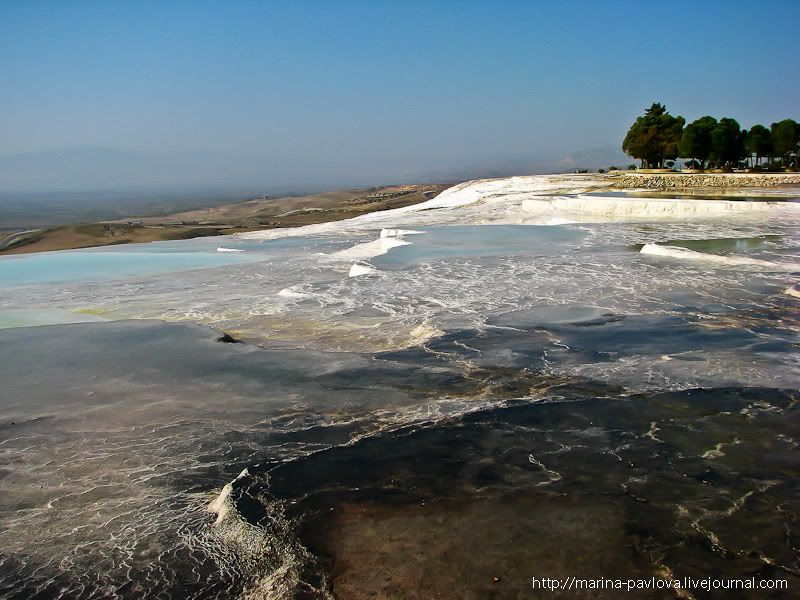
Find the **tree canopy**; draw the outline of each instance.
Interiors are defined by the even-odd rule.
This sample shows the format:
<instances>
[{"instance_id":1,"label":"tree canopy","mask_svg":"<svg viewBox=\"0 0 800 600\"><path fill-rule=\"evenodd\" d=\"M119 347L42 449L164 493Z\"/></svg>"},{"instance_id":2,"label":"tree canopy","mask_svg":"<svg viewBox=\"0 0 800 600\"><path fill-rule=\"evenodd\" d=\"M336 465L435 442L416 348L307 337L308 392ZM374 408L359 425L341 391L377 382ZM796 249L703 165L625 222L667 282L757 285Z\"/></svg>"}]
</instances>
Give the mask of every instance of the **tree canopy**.
<instances>
[{"instance_id":1,"label":"tree canopy","mask_svg":"<svg viewBox=\"0 0 800 600\"><path fill-rule=\"evenodd\" d=\"M745 137L738 122L731 118L721 118L711 132L712 158L719 167L736 166L745 155L744 141Z\"/></svg>"},{"instance_id":2,"label":"tree canopy","mask_svg":"<svg viewBox=\"0 0 800 600\"><path fill-rule=\"evenodd\" d=\"M685 121L683 117L673 117L667 110L665 106L659 103L654 103L633 124L627 134L622 146L623 151L633 157L641 160L643 165L647 167L663 167L665 160L678 158L678 146Z\"/></svg>"},{"instance_id":3,"label":"tree canopy","mask_svg":"<svg viewBox=\"0 0 800 600\"><path fill-rule=\"evenodd\" d=\"M700 169L705 168L706 161L710 158L712 151L712 141L711 132L717 125L717 121L714 117L708 116L704 116L691 123L684 129L678 145L679 156L687 158L691 158L698 162Z\"/></svg>"},{"instance_id":4,"label":"tree canopy","mask_svg":"<svg viewBox=\"0 0 800 600\"><path fill-rule=\"evenodd\" d=\"M758 124L750 128L745 139L745 146L749 154L754 155L756 165L760 164L760 158L771 155L772 151L771 131L762 125Z\"/></svg>"},{"instance_id":5,"label":"tree canopy","mask_svg":"<svg viewBox=\"0 0 800 600\"><path fill-rule=\"evenodd\" d=\"M792 119L785 119L771 125L771 136L774 155L782 157L785 161L790 153L795 152L800 141L800 125Z\"/></svg>"},{"instance_id":6,"label":"tree canopy","mask_svg":"<svg viewBox=\"0 0 800 600\"><path fill-rule=\"evenodd\" d=\"M672 116L661 103L653 103L631 126L622 144L622 150L632 157L640 159L642 167L655 168L672 167L672 162L680 156L690 165L704 169L710 166L727 169L751 165L761 168L761 158L768 157L767 167L771 169L794 166L800 168L800 124L789 118L772 124L769 129L759 124L753 125L750 130L743 130L735 119L728 117L717 119L711 116L704 116L684 127L685 121L681 116ZM772 159L779 156L780 162Z\"/></svg>"}]
</instances>

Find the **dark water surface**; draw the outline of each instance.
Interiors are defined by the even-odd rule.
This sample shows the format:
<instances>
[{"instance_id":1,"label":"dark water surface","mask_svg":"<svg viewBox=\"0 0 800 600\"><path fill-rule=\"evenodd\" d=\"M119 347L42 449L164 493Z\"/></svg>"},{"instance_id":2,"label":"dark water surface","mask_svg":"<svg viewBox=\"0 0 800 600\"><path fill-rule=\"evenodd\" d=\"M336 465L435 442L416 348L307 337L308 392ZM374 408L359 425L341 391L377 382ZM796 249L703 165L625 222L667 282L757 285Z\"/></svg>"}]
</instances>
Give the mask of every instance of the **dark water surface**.
<instances>
[{"instance_id":1,"label":"dark water surface","mask_svg":"<svg viewBox=\"0 0 800 600\"><path fill-rule=\"evenodd\" d=\"M217 341L220 334L204 327L145 321L50 326L0 330L0 408L0 594L7 598L189 597L494 598L535 598L530 577L718 577L788 579L790 590L800 589L798 395L790 389L727 387L640 393L586 376L559 376L547 368L551 361L602 362L613 337L615 353L685 353L717 346L746 347L756 357L793 351L793 342L773 333L770 348L758 347L758 335L744 327L713 331L674 317L624 318L594 309L543 309L497 315L485 331L453 330L419 348L371 354L278 350ZM792 597L785 592L742 594L725 597ZM621 592L609 591L582 596L617 598Z\"/></svg>"}]
</instances>

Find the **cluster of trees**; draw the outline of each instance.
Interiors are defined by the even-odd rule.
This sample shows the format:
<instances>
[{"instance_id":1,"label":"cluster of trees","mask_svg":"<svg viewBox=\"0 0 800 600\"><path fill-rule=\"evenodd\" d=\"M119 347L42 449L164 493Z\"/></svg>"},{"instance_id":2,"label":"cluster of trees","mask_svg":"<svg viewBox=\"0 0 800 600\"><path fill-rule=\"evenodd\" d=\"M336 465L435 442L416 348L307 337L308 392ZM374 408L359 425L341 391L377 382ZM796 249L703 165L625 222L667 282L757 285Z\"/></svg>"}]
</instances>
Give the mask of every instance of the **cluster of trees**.
<instances>
[{"instance_id":1,"label":"cluster of trees","mask_svg":"<svg viewBox=\"0 0 800 600\"><path fill-rule=\"evenodd\" d=\"M704 116L686 126L684 117L670 115L665 106L655 102L629 129L622 146L623 151L640 161L643 168L658 168L671 167L679 157L685 160L687 166L700 169L713 168L729 169L740 167L762 168L762 159L767 159L765 168L800 167L800 124L789 118L775 123L768 128L762 125L754 125L748 130L743 130L735 119Z\"/></svg>"}]
</instances>

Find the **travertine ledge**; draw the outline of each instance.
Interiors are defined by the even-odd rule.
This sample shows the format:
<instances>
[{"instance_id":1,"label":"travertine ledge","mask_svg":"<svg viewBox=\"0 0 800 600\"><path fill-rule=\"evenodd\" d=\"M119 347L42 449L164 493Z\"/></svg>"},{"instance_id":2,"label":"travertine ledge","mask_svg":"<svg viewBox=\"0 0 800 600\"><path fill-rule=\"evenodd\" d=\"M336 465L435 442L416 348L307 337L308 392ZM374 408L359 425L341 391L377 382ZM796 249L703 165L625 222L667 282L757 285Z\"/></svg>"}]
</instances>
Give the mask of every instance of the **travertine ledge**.
<instances>
[{"instance_id":1,"label":"travertine ledge","mask_svg":"<svg viewBox=\"0 0 800 600\"><path fill-rule=\"evenodd\" d=\"M800 173L697 173L693 174L683 173L663 173L659 174L639 173L629 173L619 174L613 173L608 176L614 179L613 187L628 189L638 188L655 189L710 188L751 187L756 188L771 187L785 185L800 184Z\"/></svg>"}]
</instances>

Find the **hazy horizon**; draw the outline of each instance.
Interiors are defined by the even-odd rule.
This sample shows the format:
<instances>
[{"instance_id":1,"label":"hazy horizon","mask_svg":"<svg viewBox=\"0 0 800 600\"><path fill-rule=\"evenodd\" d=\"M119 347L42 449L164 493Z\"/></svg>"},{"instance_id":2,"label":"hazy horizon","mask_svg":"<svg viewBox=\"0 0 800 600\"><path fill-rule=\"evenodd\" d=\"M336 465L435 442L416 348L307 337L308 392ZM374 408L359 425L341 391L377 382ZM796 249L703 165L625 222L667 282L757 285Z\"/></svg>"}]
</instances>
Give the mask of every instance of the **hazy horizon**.
<instances>
[{"instance_id":1,"label":"hazy horizon","mask_svg":"<svg viewBox=\"0 0 800 600\"><path fill-rule=\"evenodd\" d=\"M13 196L85 193L156 194L177 195L202 192L230 195L297 195L329 190L411 183L455 183L472 178L560 172L570 172L577 168L599 168L615 164L623 166L633 162L615 144L602 147L579 150L560 157L534 156L504 157L496 161L475 162L441 167L433 165L415 170L390 169L361 172L317 172L315 177L310 178L302 173L274 178L259 175L259 160L254 157L237 158L198 154L182 155L133 153L116 149L90 146L24 153L0 155L0 202L5 194ZM227 172L225 177L215 179L213 174L218 170Z\"/></svg>"},{"instance_id":2,"label":"hazy horizon","mask_svg":"<svg viewBox=\"0 0 800 600\"><path fill-rule=\"evenodd\" d=\"M357 3L286 5L267 3L118 4L41 2L0 6L0 70L9 84L0 98L0 182L1 192L208 190L275 193L410 182L445 181L474 177L601 167L624 161L619 146L631 121L655 100L690 120L705 114L736 117L743 127L797 116L800 82L790 60L800 6L789 2L759 3L757 20L748 17L755 9L743 2L675 3L648 18L631 2L612 6L570 1L545 8L537 3ZM789 66L763 70L764 60ZM733 54L731 40L742 40L741 52Z\"/></svg>"}]
</instances>

